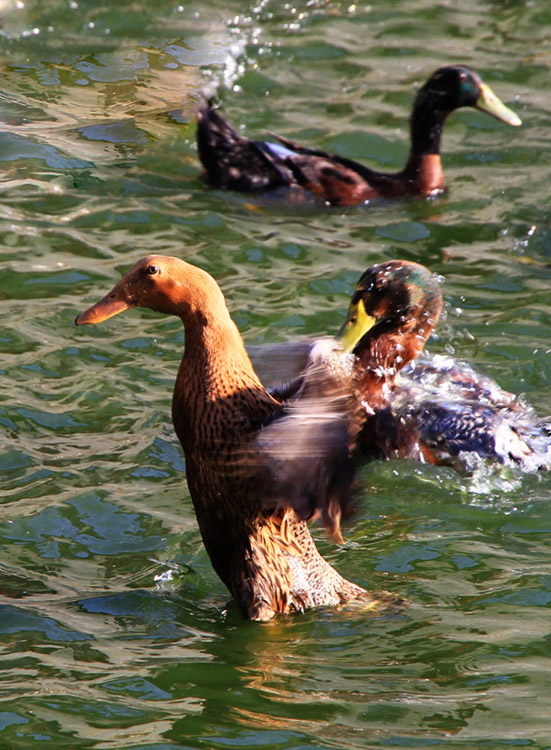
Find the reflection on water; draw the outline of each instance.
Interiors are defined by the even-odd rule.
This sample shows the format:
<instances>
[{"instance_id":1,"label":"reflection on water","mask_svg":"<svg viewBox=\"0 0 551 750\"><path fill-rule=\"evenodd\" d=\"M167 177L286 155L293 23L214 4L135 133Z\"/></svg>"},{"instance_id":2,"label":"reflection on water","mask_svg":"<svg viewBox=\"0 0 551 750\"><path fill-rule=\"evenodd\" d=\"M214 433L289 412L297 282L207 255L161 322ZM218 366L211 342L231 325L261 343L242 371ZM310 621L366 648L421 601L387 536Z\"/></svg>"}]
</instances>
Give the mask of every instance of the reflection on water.
<instances>
[{"instance_id":1,"label":"reflection on water","mask_svg":"<svg viewBox=\"0 0 551 750\"><path fill-rule=\"evenodd\" d=\"M368 465L360 478L357 509L341 549L316 533L322 553L348 578L375 590L392 590L407 599L405 608L379 617L351 611L321 611L260 626L244 622L210 567L199 537L185 482L185 467L169 421L170 394L184 340L179 322L144 312L84 333L73 328L73 317L148 252L175 254L208 269L219 281L249 346L335 332L359 274L372 262L399 256L424 263L444 278L445 316L428 349L462 357L532 403L541 417L551 413L550 366L549 74L551 12L544 3L432 5L412 0L364 6L338 2L170 4L50 2L3 2L0 11L0 116L1 350L0 443L0 641L2 649L0 747L46 745L81 748L203 747L345 748L434 746L497 750L519 744L541 750L549 745L549 476L481 472L469 481L446 469L399 462ZM336 210L207 190L200 179L192 117L201 88L216 91L230 120L252 135L270 131L386 169L399 168L407 151L407 119L416 87L440 64L459 61L473 65L525 124L514 132L476 112L455 112L446 128L442 151L450 192L435 201L408 201Z\"/></svg>"}]
</instances>

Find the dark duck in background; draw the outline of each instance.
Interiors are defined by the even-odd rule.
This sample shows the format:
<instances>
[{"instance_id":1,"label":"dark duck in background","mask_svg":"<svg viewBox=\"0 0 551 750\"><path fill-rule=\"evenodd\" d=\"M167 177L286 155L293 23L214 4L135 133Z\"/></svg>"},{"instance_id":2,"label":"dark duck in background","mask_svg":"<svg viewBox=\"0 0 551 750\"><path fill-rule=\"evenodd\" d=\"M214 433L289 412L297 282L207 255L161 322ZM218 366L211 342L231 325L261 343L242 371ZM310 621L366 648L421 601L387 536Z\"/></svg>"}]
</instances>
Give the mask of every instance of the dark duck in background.
<instances>
[{"instance_id":1,"label":"dark duck in background","mask_svg":"<svg viewBox=\"0 0 551 750\"><path fill-rule=\"evenodd\" d=\"M502 103L476 72L464 65L450 65L437 70L418 91L410 120L411 147L407 163L401 171L394 173L379 172L352 160L301 145L276 135L278 142L245 139L209 105L202 107L198 114L197 142L200 159L205 170L207 182L211 187L245 191L265 191L282 187L303 188L331 205L352 205L378 198L393 198L411 195L433 196L445 188L440 153L440 146L443 127L449 114L460 107L474 107L512 126L521 126L521 119Z\"/></svg>"}]
</instances>

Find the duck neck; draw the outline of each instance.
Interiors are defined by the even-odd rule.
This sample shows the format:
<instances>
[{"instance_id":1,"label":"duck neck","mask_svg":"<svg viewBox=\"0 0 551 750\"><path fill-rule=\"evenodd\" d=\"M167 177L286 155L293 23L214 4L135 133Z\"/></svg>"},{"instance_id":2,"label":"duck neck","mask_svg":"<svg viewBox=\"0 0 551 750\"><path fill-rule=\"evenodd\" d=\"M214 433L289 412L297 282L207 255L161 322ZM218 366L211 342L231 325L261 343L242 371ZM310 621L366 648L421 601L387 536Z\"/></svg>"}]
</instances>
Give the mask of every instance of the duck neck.
<instances>
[{"instance_id":1,"label":"duck neck","mask_svg":"<svg viewBox=\"0 0 551 750\"><path fill-rule=\"evenodd\" d=\"M213 442L227 440L234 432L246 430L248 426L263 420L277 404L265 390L254 370L237 327L231 318L221 291L216 284L201 305L201 295L196 291L188 297L194 302L182 304L177 311L185 326L185 348L175 384L172 409L174 426L188 459L190 453L202 446L204 450L210 450Z\"/></svg>"},{"instance_id":2,"label":"duck neck","mask_svg":"<svg viewBox=\"0 0 551 750\"><path fill-rule=\"evenodd\" d=\"M269 397L254 370L237 327L231 318L223 300L216 309L189 311L182 317L185 329L185 349L178 376L175 397L183 404L192 402L195 409L202 403L211 405L229 403L239 393L262 395Z\"/></svg>"},{"instance_id":3,"label":"duck neck","mask_svg":"<svg viewBox=\"0 0 551 750\"><path fill-rule=\"evenodd\" d=\"M440 150L443 127L449 111L440 109L433 97L421 91L416 100L410 120L411 152L420 155L440 155Z\"/></svg>"},{"instance_id":4,"label":"duck neck","mask_svg":"<svg viewBox=\"0 0 551 750\"><path fill-rule=\"evenodd\" d=\"M381 409L387 405L390 392L401 369L416 357L422 347L421 343L409 335L405 335L403 331L392 332L372 338L362 350L359 358L361 363L359 388L361 393L368 394L368 405L375 409Z\"/></svg>"},{"instance_id":5,"label":"duck neck","mask_svg":"<svg viewBox=\"0 0 551 750\"><path fill-rule=\"evenodd\" d=\"M200 377L200 382L193 384L203 390L208 390L211 396L226 396L242 385L244 379L259 386L260 382L254 371L238 329L224 306L213 315L211 310L207 315L202 310L182 317L185 329L185 349L183 363L189 376L192 372Z\"/></svg>"},{"instance_id":6,"label":"duck neck","mask_svg":"<svg viewBox=\"0 0 551 750\"><path fill-rule=\"evenodd\" d=\"M361 355L362 364L385 380L395 376L404 366L417 356L423 344L414 338L414 331L398 330L382 332L377 336L368 341Z\"/></svg>"},{"instance_id":7,"label":"duck neck","mask_svg":"<svg viewBox=\"0 0 551 750\"><path fill-rule=\"evenodd\" d=\"M419 97L412 114L410 125L411 139L411 146L408 160L402 174L415 189L415 191L427 195L435 194L442 191L444 187L444 178L440 155L440 148L443 125L448 113L438 110L430 99L423 99Z\"/></svg>"},{"instance_id":8,"label":"duck neck","mask_svg":"<svg viewBox=\"0 0 551 750\"><path fill-rule=\"evenodd\" d=\"M394 383L396 372L391 368L387 368L380 366L368 366L363 369L357 381L358 394L360 393L364 409L369 412L375 412L385 408L389 402L390 391Z\"/></svg>"}]
</instances>

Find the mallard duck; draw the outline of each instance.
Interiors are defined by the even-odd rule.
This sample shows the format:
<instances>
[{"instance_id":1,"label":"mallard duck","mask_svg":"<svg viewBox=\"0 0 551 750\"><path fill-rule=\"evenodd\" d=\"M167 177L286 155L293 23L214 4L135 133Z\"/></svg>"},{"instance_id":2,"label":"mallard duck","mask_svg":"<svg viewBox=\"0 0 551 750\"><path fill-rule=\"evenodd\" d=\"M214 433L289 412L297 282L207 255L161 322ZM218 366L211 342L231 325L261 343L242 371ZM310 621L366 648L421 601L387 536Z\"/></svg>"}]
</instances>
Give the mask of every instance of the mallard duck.
<instances>
[{"instance_id":1,"label":"mallard duck","mask_svg":"<svg viewBox=\"0 0 551 750\"><path fill-rule=\"evenodd\" d=\"M434 276L424 266L406 261L391 261L371 266L361 277L353 294L346 320L340 332L342 343L356 354L356 385L366 413L366 421L358 441L361 451L370 458L408 457L435 464L451 465L460 470L471 470L480 459L518 466L526 471L546 467L551 461L551 426L539 421L530 407L469 366L451 358L439 356L421 361L417 359L439 318L442 302L439 286Z\"/></svg>"},{"instance_id":2,"label":"mallard duck","mask_svg":"<svg viewBox=\"0 0 551 750\"><path fill-rule=\"evenodd\" d=\"M249 140L243 137L208 105L202 107L198 114L197 142L200 159L205 170L208 184L213 187L244 191L264 191L281 187L304 188L331 205L351 205L365 202L375 198L391 198L413 195L431 196L440 193L445 187L440 155L440 143L445 119L456 109L467 106L479 109L512 126L522 125L520 118L502 103L476 72L464 65L450 65L438 69L418 91L414 104L410 122L411 147L406 166L398 173L381 173L349 159L307 147L277 136L278 142Z\"/></svg>"},{"instance_id":3,"label":"mallard duck","mask_svg":"<svg viewBox=\"0 0 551 750\"><path fill-rule=\"evenodd\" d=\"M330 376L326 367L312 368L293 397L285 404L268 393L256 375L239 332L228 311L222 291L214 279L202 269L174 257L152 255L138 262L106 296L76 318L76 325L99 323L131 307L144 307L181 318L185 328L185 351L176 377L172 406L173 424L185 454L187 479L202 538L214 568L248 619L266 621L278 613L299 612L318 605L336 605L358 599L369 607L376 600L359 586L344 579L319 553L309 532L306 520L319 513L331 533L338 539L340 515L347 506L354 471L350 456L354 407L346 361L337 354Z\"/></svg>"}]
</instances>

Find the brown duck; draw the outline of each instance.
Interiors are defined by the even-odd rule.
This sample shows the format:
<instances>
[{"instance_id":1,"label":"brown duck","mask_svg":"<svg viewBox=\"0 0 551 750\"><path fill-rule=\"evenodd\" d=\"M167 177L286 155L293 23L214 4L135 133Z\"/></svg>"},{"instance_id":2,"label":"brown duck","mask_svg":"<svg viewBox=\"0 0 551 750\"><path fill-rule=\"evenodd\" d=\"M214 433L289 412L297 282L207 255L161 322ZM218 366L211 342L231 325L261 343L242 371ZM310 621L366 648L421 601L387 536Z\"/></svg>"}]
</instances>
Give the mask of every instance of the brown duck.
<instances>
[{"instance_id":1,"label":"brown duck","mask_svg":"<svg viewBox=\"0 0 551 750\"><path fill-rule=\"evenodd\" d=\"M220 287L208 273L177 258L153 255L139 261L106 296L75 319L78 325L98 323L133 306L148 307L160 313L179 316L185 326L185 348L174 388L172 410L173 424L185 454L187 479L203 541L215 569L247 618L266 621L277 613L299 612L318 605L336 605L358 599L370 604L375 600L362 588L344 579L317 551L306 520L319 513L328 529L338 538L340 517L348 502L353 475L350 453L353 436L353 402L345 363L341 375L327 376L327 367L312 367L310 380L306 378L292 400L284 405L266 391L253 369L240 334L229 313Z\"/></svg>"},{"instance_id":2,"label":"brown duck","mask_svg":"<svg viewBox=\"0 0 551 750\"><path fill-rule=\"evenodd\" d=\"M442 192L445 186L440 154L441 137L446 117L460 107L475 107L512 126L522 125L520 118L502 103L475 71L464 65L450 65L438 69L418 91L410 119L410 152L405 167L397 173L379 172L352 160L295 143L276 135L278 142L245 139L210 106L204 106L198 113L197 141L199 156L205 170L208 184L212 187L244 191L263 191L284 187L303 188L331 205L352 205L378 198L393 198L411 195L431 196Z\"/></svg>"}]
</instances>

